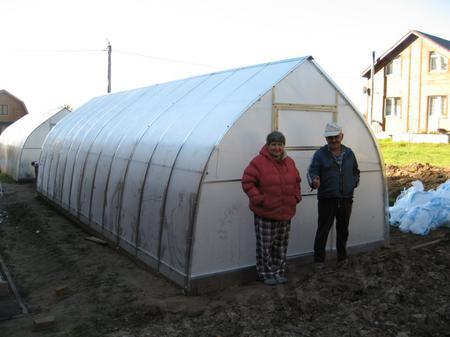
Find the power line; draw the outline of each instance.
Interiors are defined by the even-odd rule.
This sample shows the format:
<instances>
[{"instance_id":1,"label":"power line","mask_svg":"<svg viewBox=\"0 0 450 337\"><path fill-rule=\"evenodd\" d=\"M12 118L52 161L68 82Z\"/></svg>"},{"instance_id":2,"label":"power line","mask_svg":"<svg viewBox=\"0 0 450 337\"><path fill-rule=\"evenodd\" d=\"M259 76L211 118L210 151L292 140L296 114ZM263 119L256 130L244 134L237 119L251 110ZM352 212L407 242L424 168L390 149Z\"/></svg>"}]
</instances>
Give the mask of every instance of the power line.
<instances>
[{"instance_id":1,"label":"power line","mask_svg":"<svg viewBox=\"0 0 450 337\"><path fill-rule=\"evenodd\" d=\"M147 58L168 62L184 64L205 67L216 69L224 68L216 65L205 64L187 61L176 59L167 58L158 56L148 55L120 50L115 49L114 52L117 53L135 56ZM98 53L108 51L108 49L20 49L19 52L40 53Z\"/></svg>"},{"instance_id":2,"label":"power line","mask_svg":"<svg viewBox=\"0 0 450 337\"><path fill-rule=\"evenodd\" d=\"M156 56L140 54L141 53L136 53L118 50L113 50L117 53L125 54L129 55L142 57L155 59L158 60L176 63L180 63L185 64L199 66L217 69L220 69L221 67L213 65L204 64L191 62L187 61L173 59Z\"/></svg>"},{"instance_id":3,"label":"power line","mask_svg":"<svg viewBox=\"0 0 450 337\"><path fill-rule=\"evenodd\" d=\"M31 52L40 53L76 53L95 52L103 52L106 50L84 49L20 49L17 51L22 52L28 52L33 53Z\"/></svg>"},{"instance_id":4,"label":"power line","mask_svg":"<svg viewBox=\"0 0 450 337\"><path fill-rule=\"evenodd\" d=\"M108 54L108 69L107 76L108 80L107 93L111 93L111 64L112 46L108 40L108 45L106 49L47 49L26 49L18 50L19 52L50 53L102 53L106 51ZM116 53L147 58L168 62L184 64L217 69L223 68L214 65L204 64L174 59L157 56L143 54L131 52L120 50L114 50Z\"/></svg>"}]
</instances>

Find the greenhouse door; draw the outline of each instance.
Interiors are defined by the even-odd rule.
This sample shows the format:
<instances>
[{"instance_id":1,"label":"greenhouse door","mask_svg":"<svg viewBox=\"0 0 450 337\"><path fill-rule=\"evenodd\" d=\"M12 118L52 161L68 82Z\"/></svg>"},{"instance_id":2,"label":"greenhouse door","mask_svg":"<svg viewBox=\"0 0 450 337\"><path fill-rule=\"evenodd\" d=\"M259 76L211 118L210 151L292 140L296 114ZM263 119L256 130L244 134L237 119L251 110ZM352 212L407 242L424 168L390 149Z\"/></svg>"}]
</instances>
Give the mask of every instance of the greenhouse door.
<instances>
[{"instance_id":1,"label":"greenhouse door","mask_svg":"<svg viewBox=\"0 0 450 337\"><path fill-rule=\"evenodd\" d=\"M315 151L325 144L323 133L325 126L328 122L333 122L336 118L336 106L312 105L290 104L278 104L274 105L273 128L282 132L286 137L286 150L289 156L293 158L300 172L302 181L301 186L303 200L297 209L298 215L294 220L292 228L292 235L300 238L299 246L290 248L290 250L307 254L312 253L315 234L317 227L317 200L316 191L312 191L308 184L307 177L307 171L313 155ZM332 230L328 240L327 249L334 249L335 234Z\"/></svg>"}]
</instances>

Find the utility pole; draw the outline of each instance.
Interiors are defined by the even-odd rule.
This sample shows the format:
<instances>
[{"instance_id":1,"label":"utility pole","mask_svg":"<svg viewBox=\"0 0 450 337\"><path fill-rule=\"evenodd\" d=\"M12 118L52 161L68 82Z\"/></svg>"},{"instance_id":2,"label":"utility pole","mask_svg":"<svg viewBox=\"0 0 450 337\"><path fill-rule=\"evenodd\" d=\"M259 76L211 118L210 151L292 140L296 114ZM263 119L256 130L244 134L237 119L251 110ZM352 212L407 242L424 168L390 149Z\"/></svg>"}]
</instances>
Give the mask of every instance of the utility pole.
<instances>
[{"instance_id":1,"label":"utility pole","mask_svg":"<svg viewBox=\"0 0 450 337\"><path fill-rule=\"evenodd\" d=\"M108 82L107 93L110 93L111 91L111 59L112 47L109 41L108 42L107 50L108 52Z\"/></svg>"},{"instance_id":2,"label":"utility pole","mask_svg":"<svg viewBox=\"0 0 450 337\"><path fill-rule=\"evenodd\" d=\"M374 96L375 92L374 88L375 78L375 51L372 51L372 56L371 75L370 95L370 112L368 118L368 122L370 127L372 127L373 116L374 104Z\"/></svg>"}]
</instances>

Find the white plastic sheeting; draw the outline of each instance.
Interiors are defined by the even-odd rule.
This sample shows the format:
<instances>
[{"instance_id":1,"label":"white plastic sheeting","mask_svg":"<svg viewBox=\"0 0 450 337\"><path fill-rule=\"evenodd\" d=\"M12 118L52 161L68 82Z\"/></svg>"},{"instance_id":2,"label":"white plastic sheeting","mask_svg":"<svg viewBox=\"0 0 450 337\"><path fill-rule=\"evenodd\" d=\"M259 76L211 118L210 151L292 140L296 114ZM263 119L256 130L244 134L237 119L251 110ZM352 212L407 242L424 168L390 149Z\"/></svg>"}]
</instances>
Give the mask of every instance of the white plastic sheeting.
<instances>
[{"instance_id":1,"label":"white plastic sheeting","mask_svg":"<svg viewBox=\"0 0 450 337\"><path fill-rule=\"evenodd\" d=\"M398 228L405 232L410 232L421 235L427 235L432 230L442 226L446 226L450 227L450 179L442 184L435 190L424 191L424 187L421 181L418 180L413 182L411 187L401 192L393 206L389 208L390 214L390 221L391 225L400 227Z\"/></svg>"},{"instance_id":2,"label":"white plastic sheeting","mask_svg":"<svg viewBox=\"0 0 450 337\"><path fill-rule=\"evenodd\" d=\"M266 134L277 127L288 136L288 150L304 174L313 152L325 141L320 136L326 121L336 120L352 131L346 138L359 157L362 170L361 199L364 210L356 210L354 217L358 224L350 243L355 246L383 242L387 239L385 181L378 149L372 135L360 115L310 56L225 71L94 98L67 117L50 132L43 147L37 186L39 193L83 222L182 286L190 289L193 281L254 265L254 240L252 216L247 206L248 201L240 186L240 179L244 168L264 143ZM311 253L316 217L315 194L303 185L304 200L299 208L299 216L293 220L293 233L289 253L292 257Z\"/></svg>"},{"instance_id":3,"label":"white plastic sheeting","mask_svg":"<svg viewBox=\"0 0 450 337\"><path fill-rule=\"evenodd\" d=\"M15 122L6 129L0 136L0 170L10 176L16 181L30 181L35 179L35 171L31 164L34 161L38 161L41 153L41 148L44 141L51 128L71 111L65 108L64 109L53 110L43 114L28 114Z\"/></svg>"}]
</instances>

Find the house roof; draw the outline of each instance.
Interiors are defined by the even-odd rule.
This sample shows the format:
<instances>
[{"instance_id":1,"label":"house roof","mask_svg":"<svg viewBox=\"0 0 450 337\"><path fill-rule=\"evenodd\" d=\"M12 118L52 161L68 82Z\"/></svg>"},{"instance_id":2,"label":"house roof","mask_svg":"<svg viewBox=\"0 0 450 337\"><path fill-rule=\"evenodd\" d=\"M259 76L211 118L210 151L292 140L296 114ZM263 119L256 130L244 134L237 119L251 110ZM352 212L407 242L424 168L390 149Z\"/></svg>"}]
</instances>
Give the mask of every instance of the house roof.
<instances>
[{"instance_id":1,"label":"house roof","mask_svg":"<svg viewBox=\"0 0 450 337\"><path fill-rule=\"evenodd\" d=\"M27 114L29 113L24 102L6 90L4 89L0 89L0 95L3 94L7 95L11 97L17 101L21 104L23 105L24 110L26 113Z\"/></svg>"},{"instance_id":2,"label":"house roof","mask_svg":"<svg viewBox=\"0 0 450 337\"><path fill-rule=\"evenodd\" d=\"M412 30L402 37L398 42L379 57L377 59L375 63L375 73L376 73L383 68L388 64L399 54L418 38L422 38L432 42L440 47L450 51L450 41L436 36L425 33L416 30ZM371 65L362 72L361 76L363 77L370 78L371 74Z\"/></svg>"},{"instance_id":3,"label":"house roof","mask_svg":"<svg viewBox=\"0 0 450 337\"><path fill-rule=\"evenodd\" d=\"M450 41L442 38L425 33L419 31L415 31L417 34L422 35L422 36L431 40L442 47L450 51Z\"/></svg>"}]
</instances>

